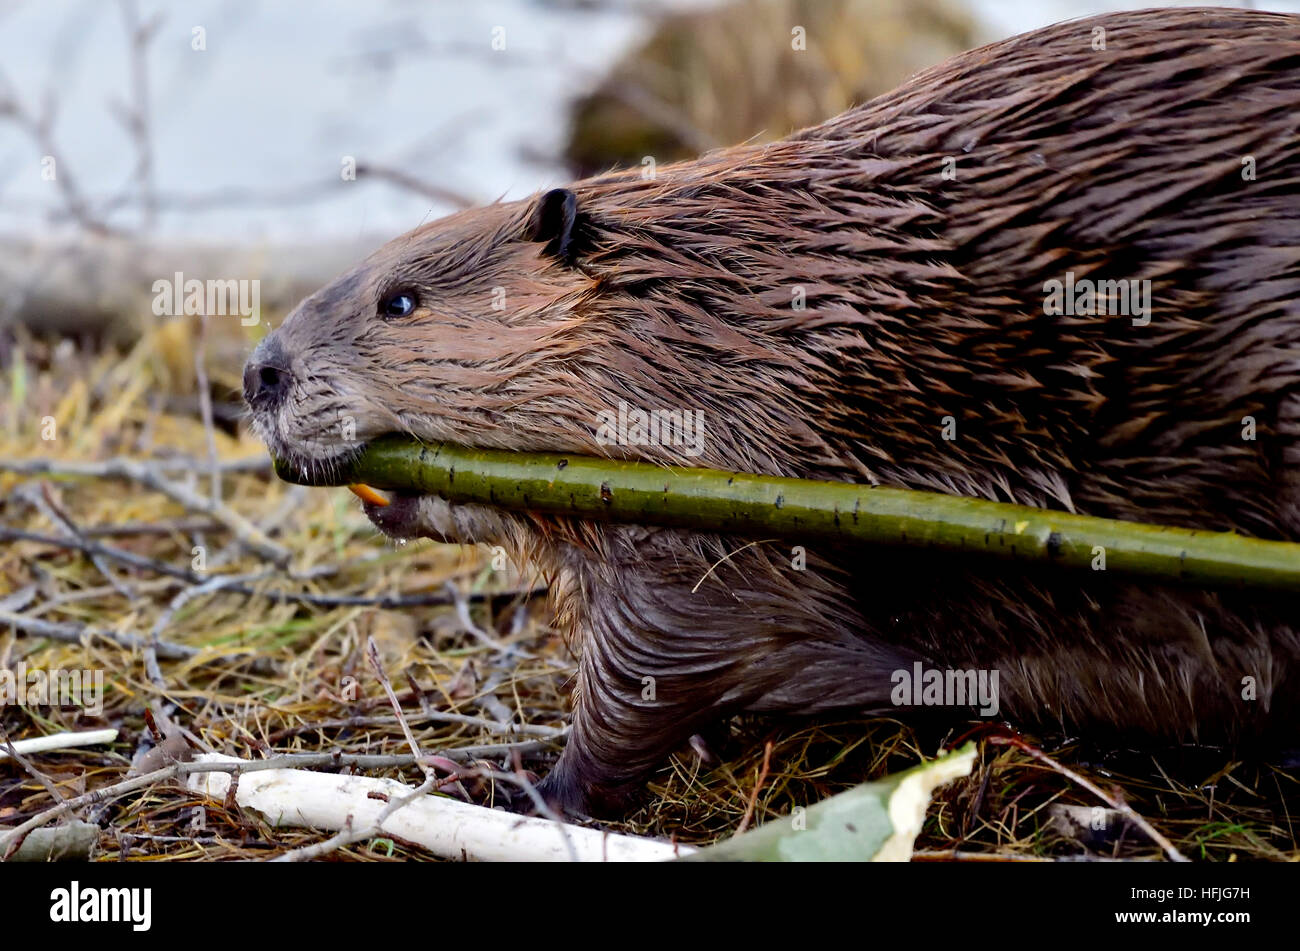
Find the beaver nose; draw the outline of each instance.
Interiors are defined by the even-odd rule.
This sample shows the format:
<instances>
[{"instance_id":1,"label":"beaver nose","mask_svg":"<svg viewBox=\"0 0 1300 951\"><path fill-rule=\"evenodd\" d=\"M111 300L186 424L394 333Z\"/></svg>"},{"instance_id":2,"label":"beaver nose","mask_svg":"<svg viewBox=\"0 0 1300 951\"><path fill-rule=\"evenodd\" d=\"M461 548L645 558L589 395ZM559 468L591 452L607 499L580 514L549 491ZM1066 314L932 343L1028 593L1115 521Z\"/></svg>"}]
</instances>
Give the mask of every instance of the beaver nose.
<instances>
[{"instance_id":1,"label":"beaver nose","mask_svg":"<svg viewBox=\"0 0 1300 951\"><path fill-rule=\"evenodd\" d=\"M243 389L246 402L254 409L273 409L282 402L293 380L287 355L277 337L272 335L265 338L254 350L245 367L243 375Z\"/></svg>"}]
</instances>

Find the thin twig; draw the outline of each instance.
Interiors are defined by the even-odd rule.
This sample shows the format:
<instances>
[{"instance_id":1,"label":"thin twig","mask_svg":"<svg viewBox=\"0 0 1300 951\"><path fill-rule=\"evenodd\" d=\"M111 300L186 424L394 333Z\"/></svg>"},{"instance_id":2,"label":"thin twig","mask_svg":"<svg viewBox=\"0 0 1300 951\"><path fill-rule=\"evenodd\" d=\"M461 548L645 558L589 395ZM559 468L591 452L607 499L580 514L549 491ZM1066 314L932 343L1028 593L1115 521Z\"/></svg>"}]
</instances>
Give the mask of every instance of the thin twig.
<instances>
[{"instance_id":1,"label":"thin twig","mask_svg":"<svg viewBox=\"0 0 1300 951\"><path fill-rule=\"evenodd\" d=\"M538 725L505 723L467 715L433 710L424 710L417 714L406 714L407 721L413 724L425 722L454 724L472 727L488 732L504 734L528 735L553 739L564 734L563 729ZM357 716L307 723L275 731L267 738L270 743L278 742L290 736L326 729L356 729L384 727L397 725L397 717L375 716Z\"/></svg>"},{"instance_id":2,"label":"thin twig","mask_svg":"<svg viewBox=\"0 0 1300 951\"><path fill-rule=\"evenodd\" d=\"M73 521L70 515L58 505L49 489L48 483L41 481L34 484L19 486L13 495L29 503L68 536L79 541L85 541L85 535ZM135 601L136 593L113 572L104 555L90 552L89 557L96 568L118 594L130 601Z\"/></svg>"},{"instance_id":3,"label":"thin twig","mask_svg":"<svg viewBox=\"0 0 1300 951\"><path fill-rule=\"evenodd\" d=\"M263 598L279 603L292 602L325 607L354 606L382 608L386 609L454 604L455 600L446 593L429 593L406 595L331 595L260 588L246 584L233 584L223 587L227 591L247 596ZM133 566L195 585L207 584L211 577L117 548L85 539L64 538L0 526L0 541L27 541L58 548L79 550L88 554L97 553ZM463 595L468 601L497 603L544 595L548 590L544 585L527 589L501 592L474 593ZM289 580L312 580L331 576L345 570L340 566L329 565L288 573ZM275 573L268 569L250 577L270 577ZM361 564L370 559L360 559Z\"/></svg>"},{"instance_id":4,"label":"thin twig","mask_svg":"<svg viewBox=\"0 0 1300 951\"><path fill-rule=\"evenodd\" d=\"M49 777L34 766L19 750L10 739L7 732L0 725L0 742L7 757L16 761L34 778L41 783L56 803L64 801L65 797Z\"/></svg>"},{"instance_id":5,"label":"thin twig","mask_svg":"<svg viewBox=\"0 0 1300 951\"><path fill-rule=\"evenodd\" d=\"M115 589L107 585L90 588L85 588L57 593L31 608L27 615L33 617L71 603L108 597L118 594ZM135 587L137 594L160 594L181 583L179 579L169 578L138 581ZM16 606L0 601L0 609L15 611L23 610L27 605Z\"/></svg>"},{"instance_id":6,"label":"thin twig","mask_svg":"<svg viewBox=\"0 0 1300 951\"><path fill-rule=\"evenodd\" d=\"M0 599L0 611L10 611L14 612L21 611L28 607L36 597L37 589L36 584L31 584L19 589ZM108 593L113 593L113 589L105 587L98 590Z\"/></svg>"},{"instance_id":7,"label":"thin twig","mask_svg":"<svg viewBox=\"0 0 1300 951\"><path fill-rule=\"evenodd\" d=\"M224 575L211 578L202 584L182 590L172 599L167 608L162 611L152 627L144 651L144 658L146 670L152 682L165 692L166 684L157 662L158 655L157 648L162 642L160 636L177 612L191 600L243 582L257 575Z\"/></svg>"},{"instance_id":8,"label":"thin twig","mask_svg":"<svg viewBox=\"0 0 1300 951\"><path fill-rule=\"evenodd\" d=\"M188 487L164 477L156 464L125 458L118 458L98 464L77 464L56 463L51 460L26 460L22 463L0 462L0 469L31 474L43 471L50 474L81 474L128 479L146 486L167 496L189 510L204 514L221 523L249 551L282 567L287 565L291 557L288 551L264 536L252 523L219 501L202 496ZM214 466L202 466L198 472Z\"/></svg>"},{"instance_id":9,"label":"thin twig","mask_svg":"<svg viewBox=\"0 0 1300 951\"><path fill-rule=\"evenodd\" d=\"M144 650L148 645L148 640L135 635L74 624L52 622L33 618L12 612L0 611L0 627L11 626L28 634L68 643L81 644L87 639L99 639L134 650ZM196 648L160 641L156 646L157 655L170 660L187 660L202 653Z\"/></svg>"},{"instance_id":10,"label":"thin twig","mask_svg":"<svg viewBox=\"0 0 1300 951\"><path fill-rule=\"evenodd\" d=\"M157 459L141 460L125 457L115 457L98 461L76 461L40 458L32 459L0 459L0 470L25 475L45 475L69 477L135 479L140 466L148 466L159 472L189 472L208 473L211 463L189 455ZM251 473L268 473L272 471L272 462L268 455L260 455L222 461L216 465L224 473L246 472Z\"/></svg>"},{"instance_id":11,"label":"thin twig","mask_svg":"<svg viewBox=\"0 0 1300 951\"><path fill-rule=\"evenodd\" d=\"M355 169L358 180L364 177L372 177L376 179L385 180L400 187L436 201L444 202L458 209L472 208L479 203L475 199L462 193L420 179L406 172L371 162L359 162Z\"/></svg>"},{"instance_id":12,"label":"thin twig","mask_svg":"<svg viewBox=\"0 0 1300 951\"><path fill-rule=\"evenodd\" d=\"M214 504L222 504L222 481L217 448L211 394L206 365L207 345L209 330L209 317L206 311L200 317L200 328L194 356L196 378L202 422L204 427L210 470L211 487L210 494Z\"/></svg>"},{"instance_id":13,"label":"thin twig","mask_svg":"<svg viewBox=\"0 0 1300 951\"><path fill-rule=\"evenodd\" d=\"M221 526L212 519L200 517L187 517L156 522L135 522L89 526L83 526L81 530L83 536L88 538L105 537L121 537L151 535L170 535L211 531Z\"/></svg>"},{"instance_id":14,"label":"thin twig","mask_svg":"<svg viewBox=\"0 0 1300 951\"><path fill-rule=\"evenodd\" d=\"M1053 769L1089 791L1126 817L1162 849L1171 861L1184 862L1189 861L1171 842L1125 802L1117 797L1106 793L1085 777L1061 764L1016 736L994 736L989 738L989 743L1003 743L1012 745Z\"/></svg>"},{"instance_id":15,"label":"thin twig","mask_svg":"<svg viewBox=\"0 0 1300 951\"><path fill-rule=\"evenodd\" d=\"M62 549L78 550L89 556L103 556L131 566L176 578L193 583L202 583L203 579L194 572L108 545L83 538L60 537L0 526L0 541L27 541Z\"/></svg>"},{"instance_id":16,"label":"thin twig","mask_svg":"<svg viewBox=\"0 0 1300 951\"><path fill-rule=\"evenodd\" d=\"M110 225L93 211L77 185L62 152L54 141L53 130L56 109L52 99L47 100L43 113L38 117L23 107L13 92L12 84L0 72L0 85L4 91L0 95L0 117L8 117L32 139L46 160L52 163L53 181L63 199L64 206L69 216L88 232L99 235L112 235L125 233Z\"/></svg>"},{"instance_id":17,"label":"thin twig","mask_svg":"<svg viewBox=\"0 0 1300 951\"><path fill-rule=\"evenodd\" d=\"M472 618L469 611L468 600L464 594L453 581L449 580L443 585L448 598L455 606L458 618L465 631L469 633L481 642L497 651L506 651L506 645L478 626Z\"/></svg>"},{"instance_id":18,"label":"thin twig","mask_svg":"<svg viewBox=\"0 0 1300 951\"><path fill-rule=\"evenodd\" d=\"M461 772L461 776L477 776L495 781L509 783L522 789L542 816L555 823L571 860L575 862L581 861L569 834L567 825L559 815L545 800L540 794L533 783L524 776L522 770L518 770L514 773L506 772L485 767L475 767Z\"/></svg>"},{"instance_id":19,"label":"thin twig","mask_svg":"<svg viewBox=\"0 0 1300 951\"><path fill-rule=\"evenodd\" d=\"M763 760L759 774L748 801L746 810L735 833L736 837L745 832L755 813L759 793L767 779L770 767L770 760L774 745L770 739L765 745Z\"/></svg>"},{"instance_id":20,"label":"thin twig","mask_svg":"<svg viewBox=\"0 0 1300 951\"><path fill-rule=\"evenodd\" d=\"M135 0L119 0L125 28L131 44L131 83L133 103L130 107L119 104L117 108L119 116L136 147L137 159L134 176L140 197L143 213L143 227L147 230L153 228L157 211L157 201L154 184L154 169L148 75L148 47L162 22L162 13L157 13L147 21L141 21Z\"/></svg>"}]
</instances>

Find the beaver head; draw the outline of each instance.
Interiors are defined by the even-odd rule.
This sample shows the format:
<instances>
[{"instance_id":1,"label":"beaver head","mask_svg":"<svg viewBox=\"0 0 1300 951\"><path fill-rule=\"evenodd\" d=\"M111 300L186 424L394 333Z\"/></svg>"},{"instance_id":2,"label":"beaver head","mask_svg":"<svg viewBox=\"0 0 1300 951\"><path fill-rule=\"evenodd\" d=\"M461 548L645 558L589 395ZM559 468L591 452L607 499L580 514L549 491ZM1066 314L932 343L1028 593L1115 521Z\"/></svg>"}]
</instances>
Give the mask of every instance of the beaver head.
<instances>
[{"instance_id":1,"label":"beaver head","mask_svg":"<svg viewBox=\"0 0 1300 951\"><path fill-rule=\"evenodd\" d=\"M255 428L275 454L307 472L331 468L379 434L402 431L423 438L505 448L544 443L553 448L578 448L567 422L587 411L575 378L585 371L573 358L583 327L577 304L593 282L567 263L576 220L574 193L557 189L532 202L498 204L453 215L390 242L357 267L302 302L280 327L261 341L244 369L244 390Z\"/></svg>"}]
</instances>

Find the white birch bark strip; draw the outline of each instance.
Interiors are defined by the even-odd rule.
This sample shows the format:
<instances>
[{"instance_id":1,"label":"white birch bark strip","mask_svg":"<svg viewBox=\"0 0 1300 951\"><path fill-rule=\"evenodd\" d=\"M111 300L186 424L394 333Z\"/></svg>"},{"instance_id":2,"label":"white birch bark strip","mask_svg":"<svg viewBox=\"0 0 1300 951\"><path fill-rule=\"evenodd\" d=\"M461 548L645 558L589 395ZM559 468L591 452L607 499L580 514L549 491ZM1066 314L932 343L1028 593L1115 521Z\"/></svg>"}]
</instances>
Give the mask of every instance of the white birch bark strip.
<instances>
[{"instance_id":1,"label":"white birch bark strip","mask_svg":"<svg viewBox=\"0 0 1300 951\"><path fill-rule=\"evenodd\" d=\"M103 729L94 731L76 732L66 732L45 736L13 741L12 745L18 754L23 755L109 743L116 739L118 733L117 729ZM0 760L9 759L8 747L0 744Z\"/></svg>"},{"instance_id":2,"label":"white birch bark strip","mask_svg":"<svg viewBox=\"0 0 1300 951\"><path fill-rule=\"evenodd\" d=\"M568 861L571 857L564 840L566 834L580 861L663 861L694 852L694 847L611 833L567 824L562 827L548 819L522 816L438 796L424 796L389 815L375 837L390 835L421 846L441 858L476 861ZM305 827L334 832L344 829L350 816L353 829L371 827L389 799L409 794L412 788L393 780L301 770L273 769L240 774L236 800L241 807L256 811L274 825ZM229 773L197 773L187 777L189 788L218 800L225 799L230 783ZM195 762L233 762L237 759L209 753L196 756Z\"/></svg>"}]
</instances>

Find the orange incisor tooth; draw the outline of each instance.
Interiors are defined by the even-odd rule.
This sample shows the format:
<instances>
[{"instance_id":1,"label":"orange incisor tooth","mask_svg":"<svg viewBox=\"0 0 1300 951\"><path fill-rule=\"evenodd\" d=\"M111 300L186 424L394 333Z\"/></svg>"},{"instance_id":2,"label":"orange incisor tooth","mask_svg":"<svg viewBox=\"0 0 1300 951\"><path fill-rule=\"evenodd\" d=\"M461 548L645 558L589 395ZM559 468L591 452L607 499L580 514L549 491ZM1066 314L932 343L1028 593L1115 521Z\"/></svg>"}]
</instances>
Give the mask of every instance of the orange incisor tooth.
<instances>
[{"instance_id":1,"label":"orange incisor tooth","mask_svg":"<svg viewBox=\"0 0 1300 951\"><path fill-rule=\"evenodd\" d=\"M390 501L368 484L349 484L348 489L358 497L365 503L383 507L388 505Z\"/></svg>"}]
</instances>

